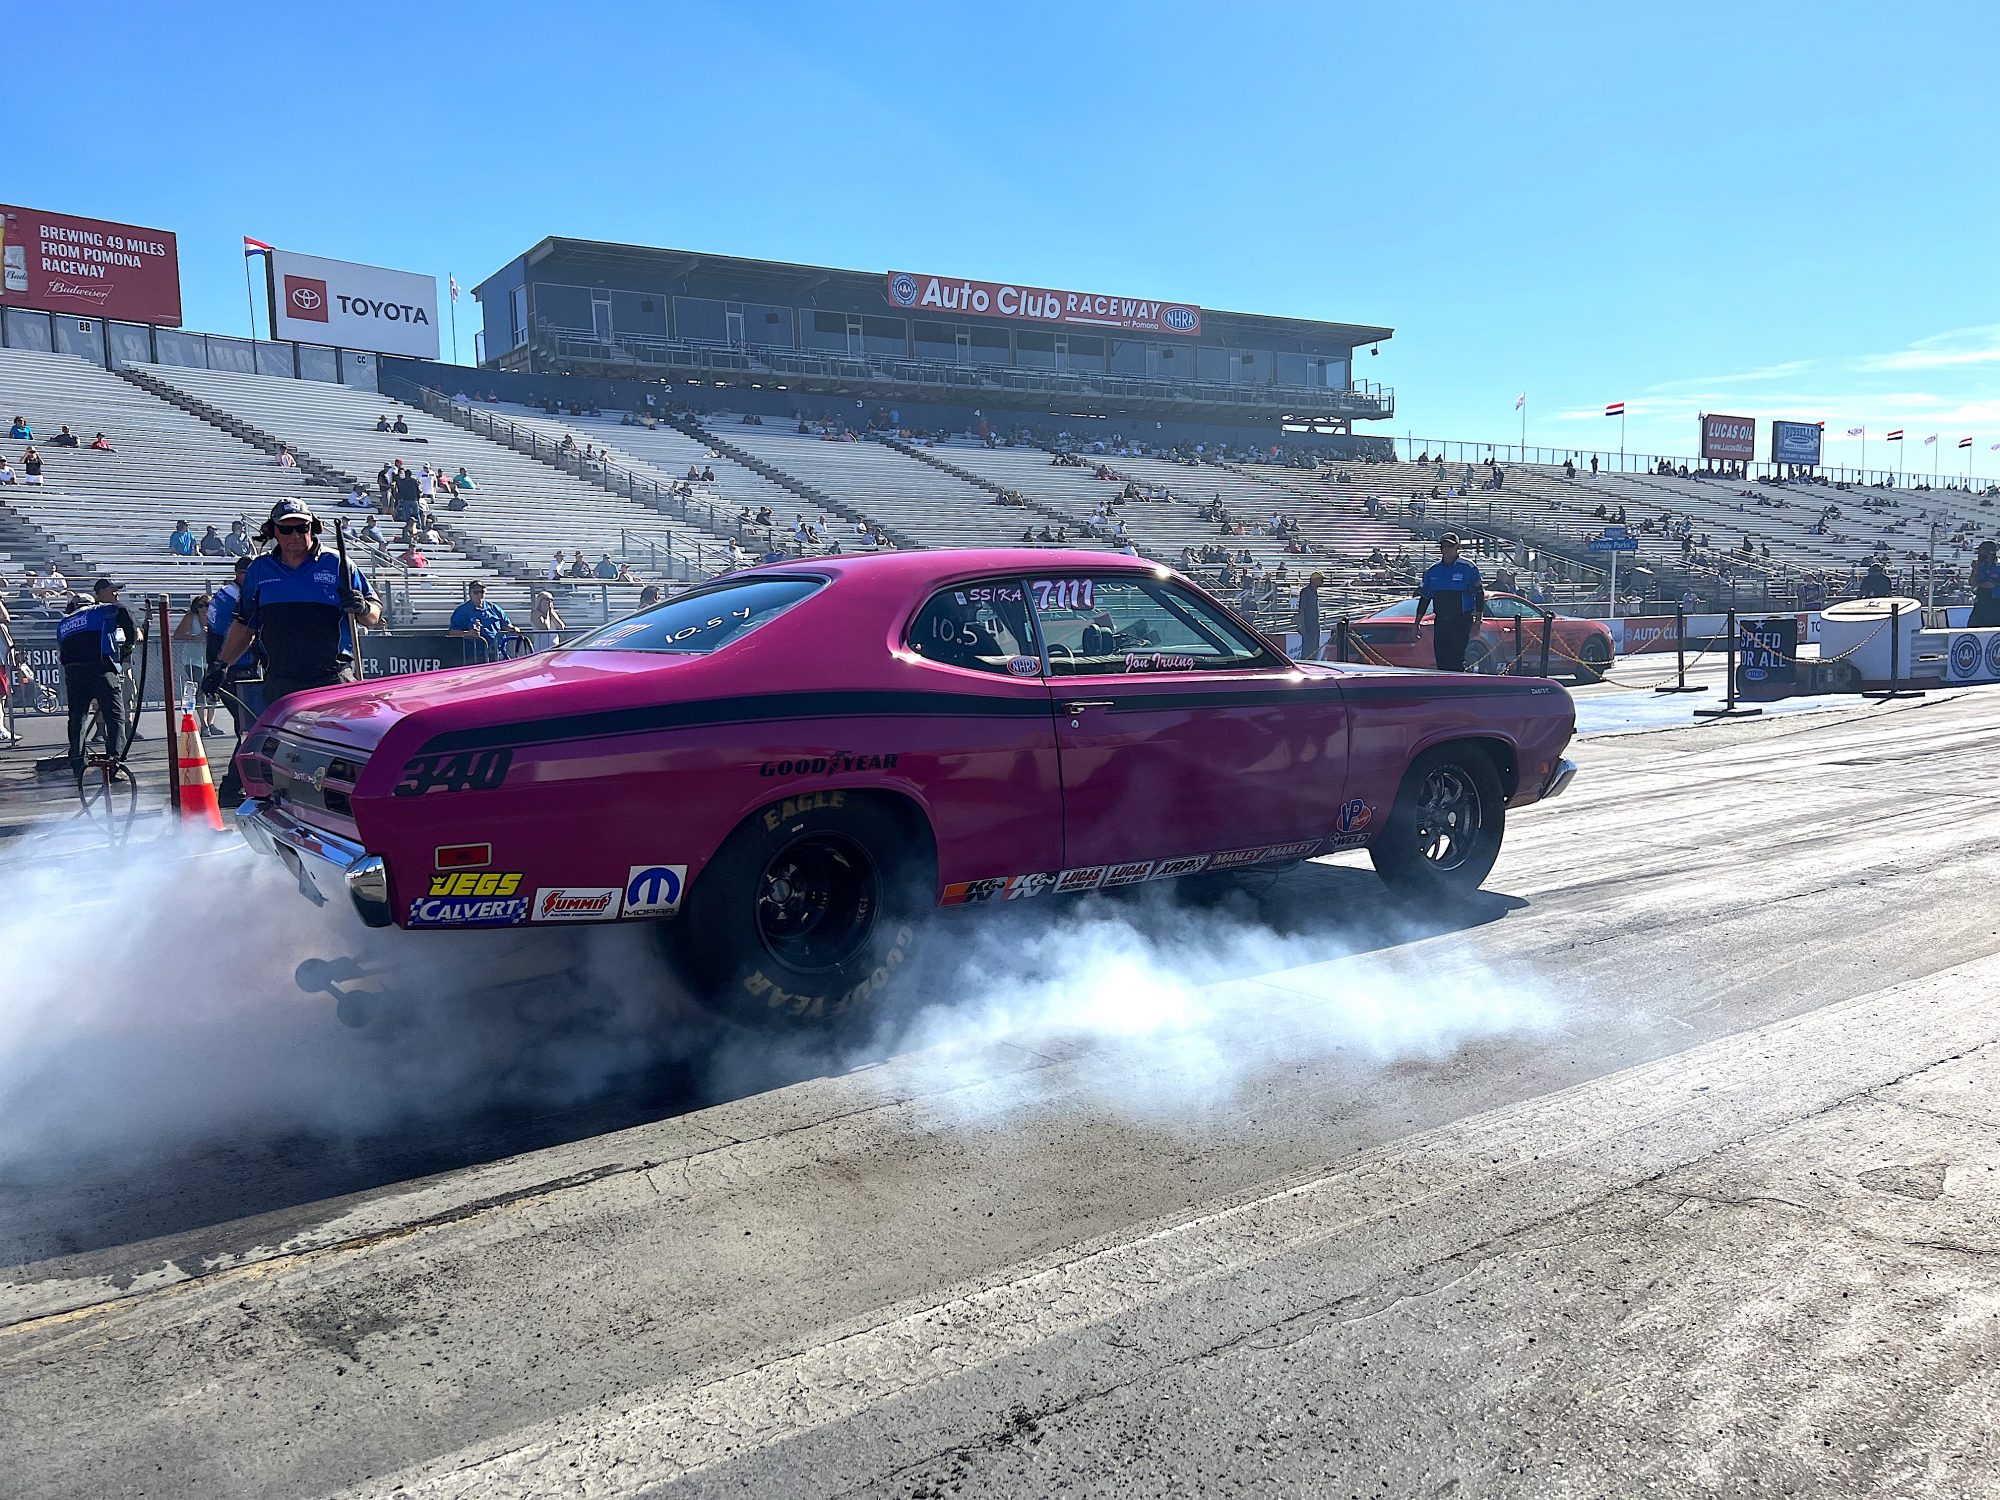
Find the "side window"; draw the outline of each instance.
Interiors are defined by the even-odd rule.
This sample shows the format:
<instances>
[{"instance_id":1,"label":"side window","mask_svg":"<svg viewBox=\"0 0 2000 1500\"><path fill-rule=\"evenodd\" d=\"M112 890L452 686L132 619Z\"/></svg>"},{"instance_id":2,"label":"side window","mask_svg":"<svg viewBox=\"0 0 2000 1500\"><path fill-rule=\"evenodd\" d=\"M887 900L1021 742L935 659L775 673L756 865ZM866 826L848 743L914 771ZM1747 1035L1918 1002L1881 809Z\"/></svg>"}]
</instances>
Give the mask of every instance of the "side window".
<instances>
[{"instance_id":1,"label":"side window","mask_svg":"<svg viewBox=\"0 0 2000 1500\"><path fill-rule=\"evenodd\" d=\"M1536 612L1520 600L1509 598L1489 598L1487 612L1490 617L1505 619L1534 617Z\"/></svg>"},{"instance_id":2,"label":"side window","mask_svg":"<svg viewBox=\"0 0 2000 1500\"><path fill-rule=\"evenodd\" d=\"M912 652L939 664L1012 676L1039 677L1041 669L1040 654L1021 581L1009 579L960 584L939 591L928 600L911 624L908 641Z\"/></svg>"},{"instance_id":3,"label":"side window","mask_svg":"<svg viewBox=\"0 0 2000 1500\"><path fill-rule=\"evenodd\" d=\"M1195 595L1174 585L1127 575L1034 578L1027 587L1049 654L1053 676L1230 670L1273 665L1275 660L1263 645Z\"/></svg>"}]
</instances>

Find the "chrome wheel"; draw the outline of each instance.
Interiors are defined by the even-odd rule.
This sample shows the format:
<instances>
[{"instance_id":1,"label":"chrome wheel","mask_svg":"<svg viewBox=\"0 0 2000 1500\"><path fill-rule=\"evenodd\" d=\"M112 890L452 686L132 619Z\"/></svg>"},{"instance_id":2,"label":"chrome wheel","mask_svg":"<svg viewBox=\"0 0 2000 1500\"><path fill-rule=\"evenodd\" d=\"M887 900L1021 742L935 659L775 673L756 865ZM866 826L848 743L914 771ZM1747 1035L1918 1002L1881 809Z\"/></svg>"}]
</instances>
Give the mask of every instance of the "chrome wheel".
<instances>
[{"instance_id":1,"label":"chrome wheel","mask_svg":"<svg viewBox=\"0 0 2000 1500\"><path fill-rule=\"evenodd\" d=\"M1429 772L1415 802L1415 832L1418 854L1436 869L1448 872L1464 866L1477 850L1484 827L1483 810L1478 790L1458 765L1440 765Z\"/></svg>"}]
</instances>

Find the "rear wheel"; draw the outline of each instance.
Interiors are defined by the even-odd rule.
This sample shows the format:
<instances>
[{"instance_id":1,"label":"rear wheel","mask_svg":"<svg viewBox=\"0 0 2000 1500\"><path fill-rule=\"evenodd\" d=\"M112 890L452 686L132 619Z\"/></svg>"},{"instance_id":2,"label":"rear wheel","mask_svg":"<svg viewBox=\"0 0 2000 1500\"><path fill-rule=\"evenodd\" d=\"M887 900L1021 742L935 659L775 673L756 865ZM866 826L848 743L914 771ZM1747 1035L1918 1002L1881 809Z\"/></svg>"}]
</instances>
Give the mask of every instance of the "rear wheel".
<instances>
[{"instance_id":1,"label":"rear wheel","mask_svg":"<svg viewBox=\"0 0 2000 1500\"><path fill-rule=\"evenodd\" d=\"M1611 653L1607 644L1600 638L1593 636L1584 641L1578 651L1578 659L1573 679L1580 684L1591 684L1602 680L1609 670Z\"/></svg>"},{"instance_id":2,"label":"rear wheel","mask_svg":"<svg viewBox=\"0 0 2000 1500\"><path fill-rule=\"evenodd\" d=\"M1497 675L1500 670L1499 660L1490 643L1481 636L1474 636L1467 647L1464 659L1464 671L1484 675Z\"/></svg>"},{"instance_id":3,"label":"rear wheel","mask_svg":"<svg viewBox=\"0 0 2000 1500\"><path fill-rule=\"evenodd\" d=\"M1410 765L1382 833L1368 846L1371 860L1386 883L1395 891L1418 899L1453 900L1469 896L1479 888L1496 862L1504 833L1505 798L1498 774L1487 756L1472 746L1442 746L1423 753Z\"/></svg>"},{"instance_id":4,"label":"rear wheel","mask_svg":"<svg viewBox=\"0 0 2000 1500\"><path fill-rule=\"evenodd\" d=\"M915 838L903 817L879 799L837 789L784 799L760 811L734 833L696 881L681 915L671 926L684 970L699 1001L728 1018L759 1027L809 1030L851 1021L870 1011L912 954L917 922L935 898L935 863L927 831Z\"/></svg>"}]
</instances>

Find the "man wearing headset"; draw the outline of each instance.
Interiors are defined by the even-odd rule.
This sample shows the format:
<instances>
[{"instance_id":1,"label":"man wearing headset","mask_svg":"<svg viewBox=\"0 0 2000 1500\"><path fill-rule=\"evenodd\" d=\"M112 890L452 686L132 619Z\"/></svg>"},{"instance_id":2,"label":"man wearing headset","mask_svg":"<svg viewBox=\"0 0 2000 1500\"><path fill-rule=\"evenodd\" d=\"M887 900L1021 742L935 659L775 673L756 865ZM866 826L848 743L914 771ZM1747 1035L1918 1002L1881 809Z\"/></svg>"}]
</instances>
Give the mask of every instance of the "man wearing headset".
<instances>
[{"instance_id":1,"label":"man wearing headset","mask_svg":"<svg viewBox=\"0 0 2000 1500\"><path fill-rule=\"evenodd\" d=\"M257 642L264 656L264 712L296 692L358 680L353 665L355 654L354 627L378 625L382 615L365 575L320 547L321 525L304 502L289 497L278 502L257 535L259 543L275 543L270 551L257 556L244 572L233 621L201 688L212 695L224 684L230 668ZM225 807L240 797L240 779L233 760L220 794Z\"/></svg>"}]
</instances>

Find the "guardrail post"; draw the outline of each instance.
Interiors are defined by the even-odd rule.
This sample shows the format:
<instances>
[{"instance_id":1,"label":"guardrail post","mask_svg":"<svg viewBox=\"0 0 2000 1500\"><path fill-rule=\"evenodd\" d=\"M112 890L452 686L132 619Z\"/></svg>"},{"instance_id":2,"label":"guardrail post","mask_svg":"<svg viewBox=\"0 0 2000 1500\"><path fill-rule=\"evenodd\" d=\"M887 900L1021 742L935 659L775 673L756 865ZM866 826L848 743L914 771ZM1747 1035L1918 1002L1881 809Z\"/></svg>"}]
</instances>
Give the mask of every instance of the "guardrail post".
<instances>
[{"instance_id":1,"label":"guardrail post","mask_svg":"<svg viewBox=\"0 0 2000 1500\"><path fill-rule=\"evenodd\" d=\"M1681 693L1706 691L1706 685L1691 685L1687 683L1685 651L1686 645L1686 613L1684 605L1676 602L1677 637L1676 641L1677 683L1657 686L1654 690L1659 693Z\"/></svg>"},{"instance_id":2,"label":"guardrail post","mask_svg":"<svg viewBox=\"0 0 2000 1500\"><path fill-rule=\"evenodd\" d=\"M1335 631L1336 660L1341 663L1347 663L1349 659L1350 622L1345 616L1337 617Z\"/></svg>"},{"instance_id":3,"label":"guardrail post","mask_svg":"<svg viewBox=\"0 0 2000 1500\"><path fill-rule=\"evenodd\" d=\"M1552 613L1544 611L1541 616L1541 633L1539 675L1544 678L1548 678L1552 639Z\"/></svg>"},{"instance_id":4,"label":"guardrail post","mask_svg":"<svg viewBox=\"0 0 2000 1500\"><path fill-rule=\"evenodd\" d=\"M1716 718L1761 715L1761 708L1737 706L1736 697L1736 666L1738 639L1736 611L1733 606L1727 611L1726 684L1726 700L1721 707L1693 710L1696 717Z\"/></svg>"},{"instance_id":5,"label":"guardrail post","mask_svg":"<svg viewBox=\"0 0 2000 1500\"><path fill-rule=\"evenodd\" d=\"M1900 623L1901 603L1892 603L1890 609L1890 627L1892 634L1890 649L1891 660L1889 685L1886 691L1862 694L1865 698L1880 701L1926 696L1926 689L1904 688L1900 685L1901 666L1900 655Z\"/></svg>"},{"instance_id":6,"label":"guardrail post","mask_svg":"<svg viewBox=\"0 0 2000 1500\"><path fill-rule=\"evenodd\" d=\"M1508 675L1518 672L1524 655L1524 646L1523 642L1524 630L1521 616L1516 614L1513 619L1514 653L1513 661L1510 665Z\"/></svg>"}]
</instances>

